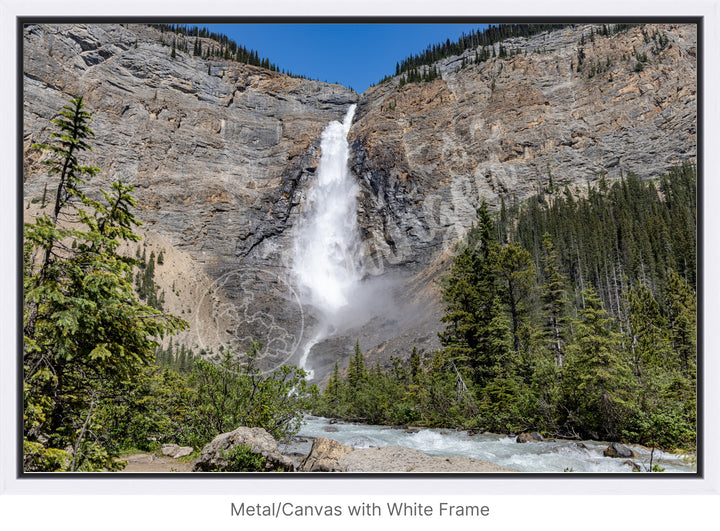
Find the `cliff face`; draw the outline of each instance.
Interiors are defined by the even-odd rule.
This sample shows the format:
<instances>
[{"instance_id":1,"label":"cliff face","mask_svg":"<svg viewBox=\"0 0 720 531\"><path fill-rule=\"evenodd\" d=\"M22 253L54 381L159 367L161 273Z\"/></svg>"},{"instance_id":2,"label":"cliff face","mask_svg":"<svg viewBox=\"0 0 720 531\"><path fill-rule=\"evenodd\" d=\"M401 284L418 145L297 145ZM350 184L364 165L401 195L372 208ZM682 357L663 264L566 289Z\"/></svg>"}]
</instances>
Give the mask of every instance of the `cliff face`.
<instances>
[{"instance_id":1,"label":"cliff face","mask_svg":"<svg viewBox=\"0 0 720 531\"><path fill-rule=\"evenodd\" d=\"M105 187L116 177L136 186L140 220L178 255L177 263L192 263L196 269L193 299L175 304L193 315L195 341L201 328L209 331L198 343L211 346L258 333L257 315L265 316L263 328L268 338L280 338L281 358L297 362L298 329L313 322L312 311L303 316L291 284L293 233L318 162L320 133L330 120L341 119L351 103L359 103L351 133L351 168L361 188L358 218L363 242L363 267L370 276L393 273L396 307L313 348L311 362L318 378L351 354L356 337L372 362L408 355L413 346L436 348L441 308L436 280L447 264L456 244L471 225L482 197L493 207L523 199L550 186L581 187L605 174L612 178L630 170L643 177L657 176L676 164L696 157L696 35L694 25L648 25L610 36L590 35L590 25L504 42L503 46L519 53L474 64L475 50L439 61L440 78L432 82L401 84L397 77L359 96L341 86L296 79L255 67L219 60L208 61L180 52L171 58L170 36L140 25L31 25L24 32L24 83L25 203L40 197L47 179L37 161L42 154L29 145L49 140L50 121L70 96L84 94L97 137L87 163L101 167L103 176L89 186ZM174 286L169 297L183 298Z\"/></svg>"},{"instance_id":2,"label":"cliff face","mask_svg":"<svg viewBox=\"0 0 720 531\"><path fill-rule=\"evenodd\" d=\"M399 86L398 78L367 91L360 99L357 120L350 133L354 155L352 167L364 186L362 224L368 234L368 254L392 263L423 261L451 248L472 223L482 198L493 208L523 199L550 186L584 185L606 175L612 178L631 171L644 178L662 175L669 167L696 157L696 35L694 26L648 25L610 36L591 35L591 26L582 26L504 42L504 48L519 54L474 65L475 51L437 63L443 79ZM660 45L660 36L667 36L667 44ZM580 54L584 56L578 72Z\"/></svg>"},{"instance_id":3,"label":"cliff face","mask_svg":"<svg viewBox=\"0 0 720 531\"><path fill-rule=\"evenodd\" d=\"M89 162L102 168L104 184L118 178L135 186L142 220L217 273L251 252L260 255L265 240L282 234L297 200L296 188L315 170L320 133L330 120L341 118L357 95L341 86L297 79L256 67L220 60L204 60L179 51L173 59L168 45L174 37L144 26L98 25L35 25L25 28L24 52L25 195L36 196L44 184L41 167L34 163L41 153L30 149L30 143L48 140L50 121L71 96L84 95L87 108L93 114L94 146Z\"/></svg>"}]
</instances>

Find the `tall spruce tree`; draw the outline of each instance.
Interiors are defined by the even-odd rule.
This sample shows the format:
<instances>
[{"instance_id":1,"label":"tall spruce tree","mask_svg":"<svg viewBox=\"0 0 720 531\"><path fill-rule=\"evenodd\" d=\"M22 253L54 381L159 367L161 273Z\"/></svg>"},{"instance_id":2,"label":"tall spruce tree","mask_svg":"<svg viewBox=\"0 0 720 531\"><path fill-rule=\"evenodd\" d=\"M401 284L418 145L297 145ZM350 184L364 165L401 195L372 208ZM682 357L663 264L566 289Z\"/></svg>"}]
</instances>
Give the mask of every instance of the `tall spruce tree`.
<instances>
[{"instance_id":1,"label":"tall spruce tree","mask_svg":"<svg viewBox=\"0 0 720 531\"><path fill-rule=\"evenodd\" d=\"M620 350L620 336L613 328L613 324L607 313L602 307L600 299L592 288L588 288L584 294L585 306L574 324L576 337L575 342L568 347L568 360L564 372L564 381L566 397L566 406L571 413L570 424L573 428L593 438L604 438L619 439L625 403L628 398L628 392L631 388L630 369Z\"/></svg>"},{"instance_id":2,"label":"tall spruce tree","mask_svg":"<svg viewBox=\"0 0 720 531\"><path fill-rule=\"evenodd\" d=\"M564 359L564 326L566 318L565 312L568 302L565 286L565 278L560 274L557 262L557 256L550 235L546 232L543 237L544 254L543 259L543 270L545 281L542 287L542 292L543 312L545 324L545 331L550 349L554 355L556 366L562 367Z\"/></svg>"},{"instance_id":3,"label":"tall spruce tree","mask_svg":"<svg viewBox=\"0 0 720 531\"><path fill-rule=\"evenodd\" d=\"M668 279L664 294L665 304L668 310L668 321L671 343L678 363L682 371L694 379L696 372L696 344L697 340L696 333L696 294L684 277L671 268L668 272Z\"/></svg>"},{"instance_id":4,"label":"tall spruce tree","mask_svg":"<svg viewBox=\"0 0 720 531\"><path fill-rule=\"evenodd\" d=\"M24 338L23 359L24 381L24 441L26 470L91 470L114 466L101 426L96 423L96 414L102 401L114 387L130 380L142 367L152 361L158 338L187 326L184 321L139 303L132 285L131 267L136 261L117 252L121 242L141 239L132 231L139 223L130 210L136 205L130 187L117 180L101 201L91 199L80 188L83 175L96 175L100 170L80 165L78 155L91 147L85 141L94 135L89 127L90 116L81 97L73 99L53 122L59 130L51 136L55 143L34 146L51 152L45 162L50 168L49 175L59 180L52 214L43 214L24 226Z\"/></svg>"},{"instance_id":5,"label":"tall spruce tree","mask_svg":"<svg viewBox=\"0 0 720 531\"><path fill-rule=\"evenodd\" d=\"M498 292L497 279L500 247L495 238L496 233L494 224L484 199L478 210L477 225L470 231L467 244L454 260L449 274L443 281L443 299L446 304L445 313L441 320L448 325L444 332L439 333L439 338L447 353L459 364L469 367L476 382L484 381L493 364L489 357L490 335L489 325L493 317L493 308Z\"/></svg>"},{"instance_id":6,"label":"tall spruce tree","mask_svg":"<svg viewBox=\"0 0 720 531\"><path fill-rule=\"evenodd\" d=\"M498 272L501 285L500 293L509 310L511 319L511 328L514 350L519 353L521 349L521 325L526 313L525 301L531 296L536 273L532 257L528 251L513 243L509 243L501 248L498 258Z\"/></svg>"}]
</instances>

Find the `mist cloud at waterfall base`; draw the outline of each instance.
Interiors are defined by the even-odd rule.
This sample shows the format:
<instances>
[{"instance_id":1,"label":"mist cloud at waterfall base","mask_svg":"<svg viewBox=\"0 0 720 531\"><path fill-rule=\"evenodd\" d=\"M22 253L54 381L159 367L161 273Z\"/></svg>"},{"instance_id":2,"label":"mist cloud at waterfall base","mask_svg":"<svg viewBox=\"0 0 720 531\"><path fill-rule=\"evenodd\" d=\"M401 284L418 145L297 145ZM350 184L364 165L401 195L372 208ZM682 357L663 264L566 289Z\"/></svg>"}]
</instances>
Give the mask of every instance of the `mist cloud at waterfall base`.
<instances>
[{"instance_id":1,"label":"mist cloud at waterfall base","mask_svg":"<svg viewBox=\"0 0 720 531\"><path fill-rule=\"evenodd\" d=\"M330 313L319 310L318 316L320 323L326 326L328 335L344 334L351 330L367 325L372 319L394 320L398 318L400 311L398 300L399 291L403 284L401 275L389 273L381 276L369 277L359 281L347 291L347 304L336 309Z\"/></svg>"},{"instance_id":2,"label":"mist cloud at waterfall base","mask_svg":"<svg viewBox=\"0 0 720 531\"><path fill-rule=\"evenodd\" d=\"M347 305L332 312L326 313L306 301L302 303L305 314L305 334L300 354L304 354L307 364L302 367L313 372L310 379L321 385L326 383L336 361L341 371L345 369L354 352L354 345L358 342L368 367L379 362L383 367L393 356L402 359L409 357L415 347L421 352L431 352L440 346L437 331L442 330L442 308L438 301L436 277L430 278L403 270L386 270L384 274L377 276L365 276L349 294Z\"/></svg>"}]
</instances>

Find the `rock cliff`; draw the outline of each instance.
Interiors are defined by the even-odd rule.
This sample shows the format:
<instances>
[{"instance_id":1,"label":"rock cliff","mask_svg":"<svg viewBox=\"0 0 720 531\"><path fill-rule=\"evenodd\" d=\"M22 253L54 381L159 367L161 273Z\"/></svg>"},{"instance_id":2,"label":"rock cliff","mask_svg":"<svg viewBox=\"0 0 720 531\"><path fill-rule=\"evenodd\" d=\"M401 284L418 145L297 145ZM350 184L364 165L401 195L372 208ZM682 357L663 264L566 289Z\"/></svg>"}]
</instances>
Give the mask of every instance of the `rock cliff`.
<instances>
[{"instance_id":1,"label":"rock cliff","mask_svg":"<svg viewBox=\"0 0 720 531\"><path fill-rule=\"evenodd\" d=\"M455 246L470 226L483 197L493 209L552 186L582 187L605 174L612 178L630 170L647 179L697 155L696 28L691 25L642 25L610 36L594 35L588 24L502 43L508 54L475 63L475 49L437 62L440 78L428 83L402 83L398 76L359 95L341 86L305 80L226 60L207 60L179 52L172 58L169 35L141 25L96 25L28 25L24 30L24 202L39 198L48 179L36 162L43 155L30 144L49 140L49 123L69 97L84 94L97 136L87 163L101 167L102 173L89 187L105 187L117 177L136 186L140 217L153 238L172 248L182 269L164 280L183 283L172 289L173 306L186 308L193 328L183 341L209 346L245 339L262 329L271 361L297 361L297 348L314 318L293 293L291 266L293 231L318 162L320 133L330 120L341 119L350 104L359 103L351 133L351 168L360 186L358 217L362 239L364 269L371 278L392 278L385 291L397 293L395 304L375 313L373 319L315 346L310 359L319 379L339 360L342 367L357 337L372 362L407 356L414 346L436 348L441 308L436 280L446 267ZM195 273L180 277L190 267Z\"/></svg>"},{"instance_id":2,"label":"rock cliff","mask_svg":"<svg viewBox=\"0 0 720 531\"><path fill-rule=\"evenodd\" d=\"M259 68L222 60L206 60L180 52L171 57L170 37L142 25L31 25L24 30L24 137L26 141L25 196L36 195L44 183L34 162L40 153L30 149L30 142L47 141L50 121L70 96L82 95L94 118L95 150L91 162L103 170L103 183L119 178L135 186L143 221L171 238L173 244L188 251L217 274L271 237L281 234L296 200L295 188L315 168L320 133L328 122L341 117L358 95L340 86L297 79Z\"/></svg>"},{"instance_id":3,"label":"rock cliff","mask_svg":"<svg viewBox=\"0 0 720 531\"><path fill-rule=\"evenodd\" d=\"M271 336L286 342L280 361L286 360L299 327L273 323L278 301L288 296L277 292L270 309L263 300L247 307L247 295L264 295L267 283L274 285L287 277L289 231L301 200L301 190L312 177L317 165L320 133L331 120L341 119L358 94L341 86L301 79L231 61L195 57L179 51L172 57L172 36L143 25L28 25L24 30L24 194L27 203L39 200L48 181L43 166L36 163L43 153L30 147L35 142L48 142L52 127L50 122L70 97L82 95L93 118L93 149L82 162L100 167L103 173L86 185L92 190L106 188L117 178L134 185L149 250L172 247L177 259L157 269L163 281L168 309L189 320L192 327L179 341L210 348L229 343L245 350L251 336L261 335L269 351ZM279 320L296 320L297 307ZM203 48L217 44L206 39ZM258 312L267 318L251 320Z\"/></svg>"},{"instance_id":4,"label":"rock cliff","mask_svg":"<svg viewBox=\"0 0 720 531\"><path fill-rule=\"evenodd\" d=\"M495 207L524 199L550 186L584 185L606 175L612 178L631 171L645 179L663 174L670 167L696 157L696 36L694 26L644 25L611 36L589 35L599 27L586 25L502 43L514 55L474 64L475 51L442 60L437 65L442 77L430 83L401 84L398 77L369 90L360 97L356 121L349 135L353 143L352 168L364 186L361 219L367 233L368 253L378 263L424 262L451 248L475 219L475 212L482 198ZM667 35L667 42L661 49L654 35Z\"/></svg>"}]
</instances>

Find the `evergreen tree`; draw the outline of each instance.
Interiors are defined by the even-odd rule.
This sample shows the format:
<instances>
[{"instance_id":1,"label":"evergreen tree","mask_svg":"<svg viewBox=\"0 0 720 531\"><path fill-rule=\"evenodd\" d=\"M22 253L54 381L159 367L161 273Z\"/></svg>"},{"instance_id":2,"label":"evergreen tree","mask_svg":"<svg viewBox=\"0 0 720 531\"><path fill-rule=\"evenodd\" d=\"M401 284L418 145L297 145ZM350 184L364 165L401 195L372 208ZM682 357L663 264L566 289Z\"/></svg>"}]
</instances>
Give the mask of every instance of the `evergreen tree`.
<instances>
[{"instance_id":1,"label":"evergreen tree","mask_svg":"<svg viewBox=\"0 0 720 531\"><path fill-rule=\"evenodd\" d=\"M340 409L343 397L341 395L341 377L339 371L338 362L336 361L334 365L333 373L330 377L323 396L331 416L340 416Z\"/></svg>"},{"instance_id":2,"label":"evergreen tree","mask_svg":"<svg viewBox=\"0 0 720 531\"><path fill-rule=\"evenodd\" d=\"M600 299L592 288L588 288L584 294L585 305L574 325L576 332L576 341L568 347L568 359L564 374L564 382L568 408L571 412L569 422L574 428L594 438L619 439L627 392L631 388L629 367L621 355L619 334L612 329L612 322L607 313L602 307Z\"/></svg>"},{"instance_id":3,"label":"evergreen tree","mask_svg":"<svg viewBox=\"0 0 720 531\"><path fill-rule=\"evenodd\" d=\"M367 373L365 367L363 354L359 346L359 340L356 340L356 344L354 349L354 353L350 361L348 368L348 383L351 389L351 390L358 391L367 377Z\"/></svg>"},{"instance_id":4,"label":"evergreen tree","mask_svg":"<svg viewBox=\"0 0 720 531\"><path fill-rule=\"evenodd\" d=\"M412 383L417 383L420 376L421 360L416 347L413 348L410 358L410 378Z\"/></svg>"},{"instance_id":5,"label":"evergreen tree","mask_svg":"<svg viewBox=\"0 0 720 531\"><path fill-rule=\"evenodd\" d=\"M665 299L668 312L669 338L677 360L682 371L694 379L696 371L696 296L687 281L674 270L669 270L667 285L665 291Z\"/></svg>"},{"instance_id":6,"label":"evergreen tree","mask_svg":"<svg viewBox=\"0 0 720 531\"><path fill-rule=\"evenodd\" d=\"M664 366L668 368L673 368L671 343L667 334L668 326L659 305L646 285L642 284L631 289L626 296L628 301L630 342L631 359L634 372L637 378L641 381L646 380L648 371L657 366Z\"/></svg>"},{"instance_id":7,"label":"evergreen tree","mask_svg":"<svg viewBox=\"0 0 720 531\"><path fill-rule=\"evenodd\" d=\"M439 334L441 343L452 358L462 365L468 366L474 374L475 382L482 383L493 364L488 358L488 345L490 341L488 325L492 321L495 299L498 295L497 277L500 248L495 239L496 229L484 200L478 210L477 226L470 231L467 247L462 250L454 261L449 274L443 281L443 299L446 304L445 314L441 320L449 325L446 330Z\"/></svg>"},{"instance_id":8,"label":"evergreen tree","mask_svg":"<svg viewBox=\"0 0 720 531\"><path fill-rule=\"evenodd\" d=\"M475 358L481 339L481 295L477 281L477 254L469 247L465 247L456 257L453 261L449 276L443 281L443 300L445 304L445 312L441 320L448 325L445 331L439 334L440 341L450 355L459 363L473 366L477 365Z\"/></svg>"},{"instance_id":9,"label":"evergreen tree","mask_svg":"<svg viewBox=\"0 0 720 531\"><path fill-rule=\"evenodd\" d=\"M530 252L513 243L509 243L501 248L498 259L498 266L499 278L502 285L501 293L504 301L508 306L511 317L511 326L514 350L519 353L521 348L520 330L521 322L526 312L524 301L530 297L536 273Z\"/></svg>"},{"instance_id":10,"label":"evergreen tree","mask_svg":"<svg viewBox=\"0 0 720 531\"><path fill-rule=\"evenodd\" d=\"M559 367L563 366L565 341L564 334L565 313L568 302L565 287L565 278L560 274L557 264L557 256L550 235L546 232L543 237L544 259L543 271L545 278L545 282L542 287L543 314L545 318L545 331L547 335L550 348L554 354L555 364Z\"/></svg>"},{"instance_id":11,"label":"evergreen tree","mask_svg":"<svg viewBox=\"0 0 720 531\"><path fill-rule=\"evenodd\" d=\"M490 319L487 325L487 341L485 347L487 353L484 368L487 375L483 380L486 381L497 375L507 376L515 373L515 364L516 358L513 351L513 342L511 330L507 319L502 309L501 301L499 297L495 297L489 314Z\"/></svg>"},{"instance_id":12,"label":"evergreen tree","mask_svg":"<svg viewBox=\"0 0 720 531\"><path fill-rule=\"evenodd\" d=\"M56 467L72 470L89 470L115 466L96 416L102 402L114 386L133 377L152 360L158 337L186 326L184 322L140 303L133 291L131 269L136 260L118 254L118 248L123 241L139 241L132 228L140 224L130 211L135 205L132 188L119 181L112 184L110 192L104 192L104 202L91 199L81 191L82 175L95 175L100 170L79 165L77 156L90 146L84 141L94 135L89 127L90 115L84 109L82 97L70 101L53 123L60 129L51 136L58 143L35 146L51 151L52 157L45 162L59 182L52 215L42 215L24 227L24 346L23 353L25 422L25 470L45 470ZM70 221L68 229L58 225L58 218Z\"/></svg>"}]
</instances>

